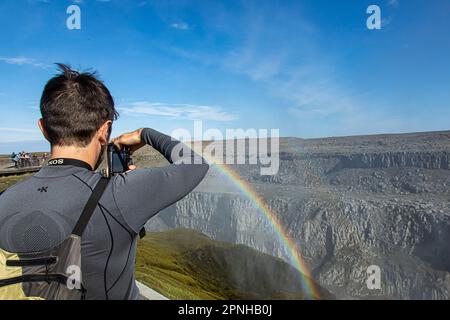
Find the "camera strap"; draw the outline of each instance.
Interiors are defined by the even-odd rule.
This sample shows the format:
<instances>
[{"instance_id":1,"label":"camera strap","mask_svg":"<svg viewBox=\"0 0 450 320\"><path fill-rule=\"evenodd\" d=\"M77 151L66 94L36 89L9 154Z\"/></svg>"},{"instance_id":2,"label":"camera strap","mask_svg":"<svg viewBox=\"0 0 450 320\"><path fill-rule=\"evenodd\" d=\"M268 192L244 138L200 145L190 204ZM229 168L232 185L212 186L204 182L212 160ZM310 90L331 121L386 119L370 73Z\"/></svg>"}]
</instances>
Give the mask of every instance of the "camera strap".
<instances>
[{"instance_id":1,"label":"camera strap","mask_svg":"<svg viewBox=\"0 0 450 320\"><path fill-rule=\"evenodd\" d=\"M69 165L84 168L93 171L93 168L86 162L81 160L69 158L56 158L48 161L48 166L65 166Z\"/></svg>"}]
</instances>

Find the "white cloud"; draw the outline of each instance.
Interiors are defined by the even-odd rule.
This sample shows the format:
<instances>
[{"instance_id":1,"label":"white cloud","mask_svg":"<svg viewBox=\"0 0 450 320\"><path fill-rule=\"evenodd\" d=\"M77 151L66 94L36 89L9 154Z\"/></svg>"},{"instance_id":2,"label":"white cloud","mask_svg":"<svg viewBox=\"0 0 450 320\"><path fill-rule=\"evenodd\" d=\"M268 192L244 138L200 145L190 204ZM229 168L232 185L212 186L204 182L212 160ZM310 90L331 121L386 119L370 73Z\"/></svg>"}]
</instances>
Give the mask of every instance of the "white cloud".
<instances>
[{"instance_id":1,"label":"white cloud","mask_svg":"<svg viewBox=\"0 0 450 320\"><path fill-rule=\"evenodd\" d=\"M0 128L0 132L12 132L19 133L17 132L24 133L39 133L39 131L35 129L19 128L1 127Z\"/></svg>"},{"instance_id":2,"label":"white cloud","mask_svg":"<svg viewBox=\"0 0 450 320\"><path fill-rule=\"evenodd\" d=\"M4 62L8 64L21 66L28 65L41 68L48 68L49 66L39 62L34 59L26 57L21 56L17 57L6 57L0 56L0 61Z\"/></svg>"},{"instance_id":3,"label":"white cloud","mask_svg":"<svg viewBox=\"0 0 450 320\"><path fill-rule=\"evenodd\" d=\"M24 128L0 127L0 143L14 143L24 141L39 141L44 140L39 130L36 129Z\"/></svg>"},{"instance_id":4,"label":"white cloud","mask_svg":"<svg viewBox=\"0 0 450 320\"><path fill-rule=\"evenodd\" d=\"M233 51L228 54L223 61L225 68L232 72L245 74L255 81L266 80L277 76L280 72L284 58L285 58L282 52L273 53L262 57L255 53L255 51L251 48L246 47L240 50Z\"/></svg>"},{"instance_id":5,"label":"white cloud","mask_svg":"<svg viewBox=\"0 0 450 320\"><path fill-rule=\"evenodd\" d=\"M340 135L385 132L394 132L408 127L405 121L400 118L394 118L388 113L389 107L383 104L383 100L373 96L370 92L358 92L345 84L345 79L339 73L332 56L323 53L316 41L314 27L305 26L296 30L292 38L287 31L284 38L276 37L281 31L277 30L271 37L262 21L247 31L248 33L241 47L230 52L222 61L223 67L228 71L244 75L257 82L263 84L271 95L283 99L287 106L285 111L298 121L300 131L311 136L317 136ZM387 25L393 19L389 19L383 23ZM273 43L268 48L265 43Z\"/></svg>"},{"instance_id":6,"label":"white cloud","mask_svg":"<svg viewBox=\"0 0 450 320\"><path fill-rule=\"evenodd\" d=\"M34 137L26 136L8 137L0 136L0 143L5 143L9 144L13 143L30 142L40 142L45 141L43 137L37 137L39 136Z\"/></svg>"},{"instance_id":7,"label":"white cloud","mask_svg":"<svg viewBox=\"0 0 450 320\"><path fill-rule=\"evenodd\" d=\"M121 112L128 115L149 115L162 117L179 119L198 120L228 121L236 120L236 116L221 109L223 108L213 106L208 106L188 104L174 104L160 103L140 102L136 102L126 106L120 107Z\"/></svg>"},{"instance_id":8,"label":"white cloud","mask_svg":"<svg viewBox=\"0 0 450 320\"><path fill-rule=\"evenodd\" d=\"M290 81L292 82L274 82L272 85L272 91L276 94L285 98L294 103L295 108L300 109L305 112L313 113L319 116L328 116L334 114L346 114L354 112L358 109L355 97L336 84L336 81L328 80L324 78L320 80L311 80L303 82L300 78Z\"/></svg>"},{"instance_id":9,"label":"white cloud","mask_svg":"<svg viewBox=\"0 0 450 320\"><path fill-rule=\"evenodd\" d=\"M383 28L386 27L392 23L394 19L392 15L390 15L386 17L385 18L383 14L382 22L382 26ZM396 8L400 5L399 0L389 0L387 5L395 9Z\"/></svg>"},{"instance_id":10,"label":"white cloud","mask_svg":"<svg viewBox=\"0 0 450 320\"><path fill-rule=\"evenodd\" d=\"M382 27L386 27L392 23L393 19L393 17L391 16L387 16L389 17L383 18L382 19L381 23Z\"/></svg>"},{"instance_id":11,"label":"white cloud","mask_svg":"<svg viewBox=\"0 0 450 320\"><path fill-rule=\"evenodd\" d=\"M272 6L251 6L242 17L242 25L233 25L231 32L235 32L235 28L240 28L239 45L226 52L206 55L201 51L186 51L182 49L169 48L172 53L199 63L216 65L228 72L242 75L263 85L269 94L283 100L283 111L301 120L308 121L318 127L317 137L328 131L332 134L341 130L351 131L353 127L363 130L376 117L377 121L373 123L374 127L386 128L391 126L390 115L384 111L389 107L377 108L382 101L376 97L370 96L370 92L358 92L346 84L345 73L341 74L332 54L328 53L318 39L321 35L316 26L310 23L297 12L292 12L281 7L274 11ZM398 5L398 1L391 1L392 6ZM392 18L383 23L389 24ZM396 120L394 126L401 122ZM371 111L377 109L376 113Z\"/></svg>"},{"instance_id":12,"label":"white cloud","mask_svg":"<svg viewBox=\"0 0 450 320\"><path fill-rule=\"evenodd\" d=\"M389 0L388 5L391 6L395 7L399 6L399 1L397 0Z\"/></svg>"},{"instance_id":13,"label":"white cloud","mask_svg":"<svg viewBox=\"0 0 450 320\"><path fill-rule=\"evenodd\" d=\"M263 83L272 95L283 99L289 102L293 108L319 116L327 116L333 114L342 114L351 113L360 107L356 101L355 94L341 85L335 74L333 65L327 62L327 58L316 51L314 61L321 61L316 64L300 62L293 62L292 57L302 57L302 52L290 47L288 41L277 48L276 52L260 49L259 45L255 45L256 39L246 42L240 50L236 50L228 54L223 61L224 68L228 71L244 75L255 81Z\"/></svg>"},{"instance_id":14,"label":"white cloud","mask_svg":"<svg viewBox=\"0 0 450 320\"><path fill-rule=\"evenodd\" d=\"M171 26L172 28L180 30L189 30L190 28L190 27L187 23L181 22L177 22L179 23L172 23Z\"/></svg>"}]
</instances>

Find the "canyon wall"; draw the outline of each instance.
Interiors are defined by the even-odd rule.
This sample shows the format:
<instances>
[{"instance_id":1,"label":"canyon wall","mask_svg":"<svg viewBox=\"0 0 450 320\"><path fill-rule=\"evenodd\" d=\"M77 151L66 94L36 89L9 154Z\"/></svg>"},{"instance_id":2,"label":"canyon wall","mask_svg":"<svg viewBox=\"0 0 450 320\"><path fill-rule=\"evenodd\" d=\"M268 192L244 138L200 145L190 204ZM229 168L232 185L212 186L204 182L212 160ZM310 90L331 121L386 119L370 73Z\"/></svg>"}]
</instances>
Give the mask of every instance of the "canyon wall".
<instances>
[{"instance_id":1,"label":"canyon wall","mask_svg":"<svg viewBox=\"0 0 450 320\"><path fill-rule=\"evenodd\" d=\"M398 144L403 138L384 136L361 146L361 138L341 138L347 146L330 151L327 145L336 145L339 141L287 139L280 150L280 170L276 176L260 176L258 165L235 165L231 168L239 173L265 201L280 221L289 237L293 239L314 279L338 298L450 299L450 151L447 135L431 134L420 136L434 147L427 148L402 144L397 149L388 142L393 141ZM279 240L267 218L247 196L226 183L227 177L212 167L206 179L193 193L160 213L147 224L148 229L188 228L198 230L217 240L245 244L263 252L279 257L289 262L290 256L283 242ZM381 290L370 290L367 285L367 267L377 265L381 271ZM348 149L349 139L355 147Z\"/></svg>"}]
</instances>

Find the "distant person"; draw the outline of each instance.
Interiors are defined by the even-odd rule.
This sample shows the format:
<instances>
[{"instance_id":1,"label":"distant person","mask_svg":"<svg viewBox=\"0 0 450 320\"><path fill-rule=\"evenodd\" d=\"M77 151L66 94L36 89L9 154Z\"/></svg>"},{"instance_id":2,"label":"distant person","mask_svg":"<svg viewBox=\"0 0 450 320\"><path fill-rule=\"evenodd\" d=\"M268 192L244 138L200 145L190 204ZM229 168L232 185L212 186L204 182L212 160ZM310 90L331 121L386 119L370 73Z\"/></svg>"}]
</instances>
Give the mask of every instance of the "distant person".
<instances>
[{"instance_id":1,"label":"distant person","mask_svg":"<svg viewBox=\"0 0 450 320\"><path fill-rule=\"evenodd\" d=\"M20 152L19 155L19 168L23 168L25 165L25 152L23 151L24 152Z\"/></svg>"},{"instance_id":2,"label":"distant person","mask_svg":"<svg viewBox=\"0 0 450 320\"><path fill-rule=\"evenodd\" d=\"M50 248L67 238L72 231L92 191L101 178L101 174L96 171L102 159L102 155L110 140L110 134L113 122L118 117L111 94L105 86L94 74L77 72L64 65L59 65L61 72L46 84L40 103L42 117L39 121L39 127L51 146L51 158L48 165L30 178L8 189L0 198L0 248L10 252L33 252ZM166 167L136 170L112 176L82 236L82 277L87 299L139 299L139 294L134 275L137 237L140 231L149 219L163 209L183 198L201 182L208 170L208 164L170 164ZM128 146L133 152L147 144L160 152L169 162L173 163L172 152L181 143L168 136L150 128L143 128L120 136L112 141L119 147ZM188 149L187 158L197 156Z\"/></svg>"},{"instance_id":3,"label":"distant person","mask_svg":"<svg viewBox=\"0 0 450 320\"><path fill-rule=\"evenodd\" d=\"M31 165L34 166L39 166L39 161L37 155L33 154L31 156Z\"/></svg>"},{"instance_id":4,"label":"distant person","mask_svg":"<svg viewBox=\"0 0 450 320\"><path fill-rule=\"evenodd\" d=\"M26 167L31 166L31 159L29 154L25 152L23 154L23 167Z\"/></svg>"},{"instance_id":5,"label":"distant person","mask_svg":"<svg viewBox=\"0 0 450 320\"><path fill-rule=\"evenodd\" d=\"M11 155L11 159L14 164L14 167L17 168L18 168L18 163L20 159L19 155L14 152Z\"/></svg>"},{"instance_id":6,"label":"distant person","mask_svg":"<svg viewBox=\"0 0 450 320\"><path fill-rule=\"evenodd\" d=\"M45 152L42 156L41 162L40 165L42 166L44 165L46 160L48 156L47 152L46 154Z\"/></svg>"}]
</instances>

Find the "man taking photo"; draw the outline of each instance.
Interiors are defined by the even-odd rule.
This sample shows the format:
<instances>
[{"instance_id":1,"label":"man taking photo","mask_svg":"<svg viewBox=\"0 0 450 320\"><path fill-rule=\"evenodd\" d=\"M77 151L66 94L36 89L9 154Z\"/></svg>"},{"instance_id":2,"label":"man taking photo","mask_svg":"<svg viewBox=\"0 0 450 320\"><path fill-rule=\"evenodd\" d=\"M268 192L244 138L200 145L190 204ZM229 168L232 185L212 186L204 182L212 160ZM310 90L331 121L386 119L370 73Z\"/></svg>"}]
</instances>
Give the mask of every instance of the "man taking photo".
<instances>
[{"instance_id":1,"label":"man taking photo","mask_svg":"<svg viewBox=\"0 0 450 320\"><path fill-rule=\"evenodd\" d=\"M101 162L105 150L110 141L111 128L118 115L111 95L106 86L91 73L79 73L64 65L59 65L61 72L46 84L40 103L42 117L39 121L39 127L51 146L51 161L37 173L7 190L0 198L0 248L12 252L35 252L47 249L58 244L70 234L101 176L96 170ZM147 127L112 139L117 148L130 147L131 153L148 144L162 154L171 164L166 167L136 170L130 166L130 171L113 176L100 199L81 237L81 253L83 284L86 291L86 299L139 299L139 293L134 276L136 244L140 231L148 220L160 211L183 198L201 182L208 170L208 165L203 161L179 161L173 157L181 142ZM199 156L187 148L182 156L191 158Z\"/></svg>"}]
</instances>

